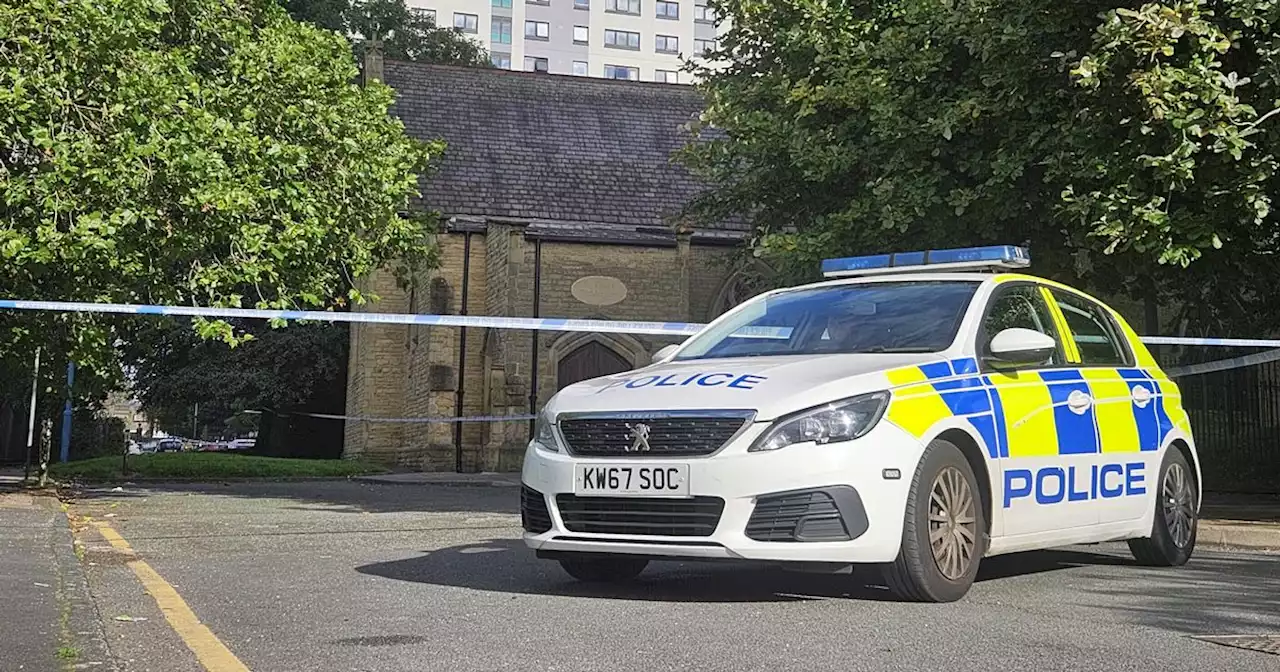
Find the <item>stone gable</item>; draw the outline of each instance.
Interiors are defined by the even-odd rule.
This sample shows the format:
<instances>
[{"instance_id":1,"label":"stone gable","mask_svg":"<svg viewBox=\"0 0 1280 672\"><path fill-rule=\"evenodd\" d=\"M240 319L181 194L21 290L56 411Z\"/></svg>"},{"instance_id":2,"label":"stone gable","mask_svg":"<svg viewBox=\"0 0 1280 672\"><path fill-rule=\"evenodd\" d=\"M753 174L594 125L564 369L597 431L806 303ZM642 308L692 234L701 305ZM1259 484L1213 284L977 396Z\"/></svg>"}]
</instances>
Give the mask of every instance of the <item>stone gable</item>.
<instances>
[{"instance_id":1,"label":"stone gable","mask_svg":"<svg viewBox=\"0 0 1280 672\"><path fill-rule=\"evenodd\" d=\"M412 293L399 292L385 272L361 281L384 297L361 311L461 314L505 316L703 322L721 312L735 249L745 235L734 222L677 234L669 220L702 188L670 158L689 138L680 127L697 114L702 101L691 87L389 62L366 71L382 72L399 96L394 111L419 138L443 137L450 145L436 172L423 181L423 199L415 205L442 212L446 222L434 241L440 248L440 266L421 278ZM485 415L517 416L536 411L561 387L567 359L586 348L606 348L629 366L643 366L658 349L677 339L627 335L353 324L348 391L348 415L377 418L436 418ZM422 470L518 471L532 425L527 420L457 424L348 420L344 453Z\"/></svg>"}]
</instances>

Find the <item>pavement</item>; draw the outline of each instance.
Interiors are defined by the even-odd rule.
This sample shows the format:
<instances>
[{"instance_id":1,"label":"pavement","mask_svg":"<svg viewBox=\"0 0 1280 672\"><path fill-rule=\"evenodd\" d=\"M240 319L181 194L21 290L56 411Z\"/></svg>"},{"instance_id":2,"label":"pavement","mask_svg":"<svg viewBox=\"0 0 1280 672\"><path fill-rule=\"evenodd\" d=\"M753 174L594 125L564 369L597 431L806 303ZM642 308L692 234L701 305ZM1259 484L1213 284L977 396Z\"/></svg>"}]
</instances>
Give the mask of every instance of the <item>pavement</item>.
<instances>
[{"instance_id":1,"label":"pavement","mask_svg":"<svg viewBox=\"0 0 1280 672\"><path fill-rule=\"evenodd\" d=\"M31 498L0 512L0 586L23 610L0 631L0 670L89 669L178 672L349 670L353 671L642 670L948 670L1277 670L1280 656L1239 647L1242 636L1280 651L1280 557L1263 553L1215 551L1202 546L1183 568L1159 569L1135 566L1122 543L1002 556L985 561L979 581L963 601L945 605L900 604L858 575L799 575L753 566L655 562L632 586L588 587L573 582L553 563L535 559L520 541L517 491L509 487L446 487L473 484L460 480L416 486L354 481L143 485L83 490L68 502L68 517L49 499ZM50 659L66 629L48 627L65 607L34 584L55 586L59 572L86 577L97 628L73 626L81 667ZM68 521L82 545L83 560L76 563ZM76 571L52 563L58 549ZM1198 638L1230 636L1220 644ZM91 647L104 642L105 656Z\"/></svg>"},{"instance_id":2,"label":"pavement","mask_svg":"<svg viewBox=\"0 0 1280 672\"><path fill-rule=\"evenodd\" d=\"M77 557L71 530L60 502L50 495L0 490L0 595L3 608L0 630L0 670L43 671L105 666L109 660L98 613L89 592L84 571Z\"/></svg>"},{"instance_id":3,"label":"pavement","mask_svg":"<svg viewBox=\"0 0 1280 672\"><path fill-rule=\"evenodd\" d=\"M1198 543L1229 548L1252 549L1280 551L1280 496L1256 495L1230 495L1207 493L1202 509L1200 525L1198 531Z\"/></svg>"}]
</instances>

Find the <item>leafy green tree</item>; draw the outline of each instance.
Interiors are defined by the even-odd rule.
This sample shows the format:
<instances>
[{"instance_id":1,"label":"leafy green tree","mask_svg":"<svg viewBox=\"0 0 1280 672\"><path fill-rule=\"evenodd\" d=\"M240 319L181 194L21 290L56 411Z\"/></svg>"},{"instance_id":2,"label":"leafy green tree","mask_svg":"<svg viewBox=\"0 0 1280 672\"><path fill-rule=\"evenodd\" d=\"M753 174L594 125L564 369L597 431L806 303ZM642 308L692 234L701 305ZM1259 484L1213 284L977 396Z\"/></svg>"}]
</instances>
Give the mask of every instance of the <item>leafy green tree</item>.
<instances>
[{"instance_id":1,"label":"leafy green tree","mask_svg":"<svg viewBox=\"0 0 1280 672\"><path fill-rule=\"evenodd\" d=\"M746 216L756 232L752 251L778 269L780 281L814 276L819 259L833 255L987 243L1029 243L1038 272L1103 290L1167 303L1177 300L1201 323L1257 316L1257 306L1275 304L1280 294L1269 285L1243 296L1236 282L1269 274L1277 245L1271 203L1277 173L1275 115L1280 74L1275 27L1280 8L1272 0L1176 0L1144 3L1032 0L900 0L882 3L805 0L712 0L713 8L731 21L710 64L694 66L709 102L695 128L703 142L691 144L683 160L715 187L689 211L697 218ZM1242 299L1245 307L1204 307L1207 296L1219 303L1223 292Z\"/></svg>"},{"instance_id":2,"label":"leafy green tree","mask_svg":"<svg viewBox=\"0 0 1280 672\"><path fill-rule=\"evenodd\" d=\"M138 376L133 380L147 409L168 432L190 434L195 407L199 404L200 430L215 435L225 431L234 434L235 426L251 418L256 428L267 430L274 424L272 415L248 416L240 413L246 409L288 413L297 411L339 414L344 411L348 329L345 325L293 324L287 328L258 331L254 342L233 350L193 337L184 325L165 321L160 329L136 335L126 357ZM347 35L360 55L372 39L382 40L383 56L402 60L490 67L489 57L479 43L454 29L437 27L429 16L409 10L402 0L380 0L349 2L345 0L286 0L283 5L295 19ZM300 443L297 433L284 430L261 433L269 443ZM336 425L330 420L323 420L331 436ZM261 449L288 450L288 446L272 445Z\"/></svg>"},{"instance_id":3,"label":"leafy green tree","mask_svg":"<svg viewBox=\"0 0 1280 672\"><path fill-rule=\"evenodd\" d=\"M400 274L433 262L434 249L423 242L430 218L403 216L418 179L444 146L412 139L388 112L393 92L379 83L361 86L349 43L337 34L292 20L282 8L267 0L26 0L0 4L0 259L0 295L20 298L232 307L343 309L364 299L352 280L390 262ZM76 388L120 377L114 346L129 339L140 318L17 312L0 315L0 372L8 399L25 399L35 347L44 346L45 399L59 396L67 356L80 363ZM223 321L197 321L201 335L236 343L243 334Z\"/></svg>"},{"instance_id":4,"label":"leafy green tree","mask_svg":"<svg viewBox=\"0 0 1280 672\"><path fill-rule=\"evenodd\" d=\"M237 420L244 420L243 411L340 413L344 411L348 332L346 324L298 324L268 332L234 349L218 342L202 339L180 324L166 320L138 333L127 354L133 382L145 407L165 431L183 435L191 434L197 403L199 432L212 438L235 433ZM336 433L340 436L340 426L325 420Z\"/></svg>"},{"instance_id":5,"label":"leafy green tree","mask_svg":"<svg viewBox=\"0 0 1280 672\"><path fill-rule=\"evenodd\" d=\"M477 41L455 28L438 26L429 15L409 9L403 0L281 0L283 5L296 20L308 22L349 36L357 53L362 53L372 40L381 40L384 57L397 60L488 67L492 65L486 49Z\"/></svg>"},{"instance_id":6,"label":"leafy green tree","mask_svg":"<svg viewBox=\"0 0 1280 672\"><path fill-rule=\"evenodd\" d=\"M281 4L295 20L309 23L325 29L347 34L349 28L348 15L351 3L347 0L281 0Z\"/></svg>"}]
</instances>

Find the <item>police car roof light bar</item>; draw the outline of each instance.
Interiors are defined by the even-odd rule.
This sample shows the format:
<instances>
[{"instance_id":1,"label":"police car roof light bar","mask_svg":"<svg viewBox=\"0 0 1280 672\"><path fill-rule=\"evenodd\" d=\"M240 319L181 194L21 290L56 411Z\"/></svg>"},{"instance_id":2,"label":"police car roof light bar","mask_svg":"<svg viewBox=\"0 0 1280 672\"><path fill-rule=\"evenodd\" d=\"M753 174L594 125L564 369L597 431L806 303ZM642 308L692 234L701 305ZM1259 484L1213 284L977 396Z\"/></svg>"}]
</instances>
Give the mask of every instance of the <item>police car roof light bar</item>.
<instances>
[{"instance_id":1,"label":"police car roof light bar","mask_svg":"<svg viewBox=\"0 0 1280 672\"><path fill-rule=\"evenodd\" d=\"M992 246L920 251L831 259L822 261L823 277L832 278L882 274L916 272L971 271L1024 268L1030 266L1030 254L1025 248L1011 245Z\"/></svg>"}]
</instances>

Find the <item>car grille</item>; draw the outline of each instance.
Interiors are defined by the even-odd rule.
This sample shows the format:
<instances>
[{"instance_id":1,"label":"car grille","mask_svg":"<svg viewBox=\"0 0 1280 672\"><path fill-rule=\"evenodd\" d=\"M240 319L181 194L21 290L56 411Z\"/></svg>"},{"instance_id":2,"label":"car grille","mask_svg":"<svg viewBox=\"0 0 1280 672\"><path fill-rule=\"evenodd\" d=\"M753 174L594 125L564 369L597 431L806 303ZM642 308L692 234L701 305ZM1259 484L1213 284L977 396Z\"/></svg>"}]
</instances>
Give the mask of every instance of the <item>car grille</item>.
<instances>
[{"instance_id":1,"label":"car grille","mask_svg":"<svg viewBox=\"0 0 1280 672\"><path fill-rule=\"evenodd\" d=\"M537 534L549 531L552 526L551 517L543 494L527 486L522 485L521 494L521 520L523 529L529 532Z\"/></svg>"},{"instance_id":2,"label":"car grille","mask_svg":"<svg viewBox=\"0 0 1280 672\"><path fill-rule=\"evenodd\" d=\"M714 453L739 431L749 419L745 416L705 417L685 417L564 419L558 424L572 454L589 457L602 456L660 457L703 456ZM636 439L631 428L641 423L649 427L648 450L631 451Z\"/></svg>"},{"instance_id":3,"label":"car grille","mask_svg":"<svg viewBox=\"0 0 1280 672\"><path fill-rule=\"evenodd\" d=\"M748 538L759 541L778 542L812 541L838 541L851 539L843 523L836 504L830 495L821 491L809 491L760 497L747 524L745 534ZM799 529L803 520L803 528Z\"/></svg>"},{"instance_id":4,"label":"car grille","mask_svg":"<svg viewBox=\"0 0 1280 672\"><path fill-rule=\"evenodd\" d=\"M697 497L690 499L626 498L579 497L574 495L562 494L557 496L557 505L566 529L573 532L586 533L692 537L708 537L714 533L723 510L724 500L717 497Z\"/></svg>"}]
</instances>

